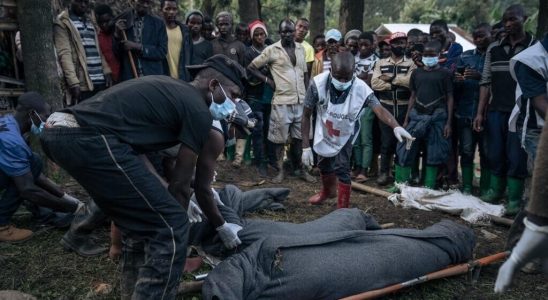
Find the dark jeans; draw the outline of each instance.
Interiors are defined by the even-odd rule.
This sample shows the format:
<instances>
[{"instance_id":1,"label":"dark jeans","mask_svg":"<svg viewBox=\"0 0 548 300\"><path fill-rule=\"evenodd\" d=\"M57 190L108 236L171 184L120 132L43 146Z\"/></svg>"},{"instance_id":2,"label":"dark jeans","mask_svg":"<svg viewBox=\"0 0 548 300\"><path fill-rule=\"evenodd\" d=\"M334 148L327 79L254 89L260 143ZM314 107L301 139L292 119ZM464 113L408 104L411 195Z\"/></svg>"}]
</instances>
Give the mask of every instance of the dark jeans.
<instances>
[{"instance_id":1,"label":"dark jeans","mask_svg":"<svg viewBox=\"0 0 548 300\"><path fill-rule=\"evenodd\" d=\"M350 173L351 169L351 158L353 146L352 141L354 137L352 136L349 140L343 147L337 155L333 157L323 157L318 154L318 166L321 175L327 175L335 173L339 181L346 184L351 184L351 177Z\"/></svg>"},{"instance_id":2,"label":"dark jeans","mask_svg":"<svg viewBox=\"0 0 548 300\"><path fill-rule=\"evenodd\" d=\"M480 164L483 169L488 167L487 160L485 148L486 148L483 137L483 133L474 131L472 127L472 120L464 118L456 118L457 126L457 132L454 134L458 134L459 151L460 157L460 162L461 166L473 166L473 164L475 153L476 147L477 145L479 149L480 159Z\"/></svg>"},{"instance_id":3,"label":"dark jeans","mask_svg":"<svg viewBox=\"0 0 548 300\"><path fill-rule=\"evenodd\" d=\"M85 101L85 100L90 98L96 95L97 93L106 89L106 85L105 84L101 84L99 85L95 84L94 86L94 90L92 91L82 91L80 95L80 99L79 102Z\"/></svg>"},{"instance_id":4,"label":"dark jeans","mask_svg":"<svg viewBox=\"0 0 548 300\"><path fill-rule=\"evenodd\" d=\"M265 161L265 152L269 162L275 165L276 159L273 145L266 137L268 136L269 124L271 109L271 103L264 103L251 99L248 102L257 119L257 123L254 128L251 135L252 137L252 142L254 161L257 166Z\"/></svg>"},{"instance_id":5,"label":"dark jeans","mask_svg":"<svg viewBox=\"0 0 548 300\"><path fill-rule=\"evenodd\" d=\"M501 177L509 176L519 178L525 178L527 175L527 155L521 146L519 133L509 132L508 127L508 121L510 113L494 111L489 111L487 117L485 124L485 137L487 145L487 149L490 169L493 175Z\"/></svg>"},{"instance_id":6,"label":"dark jeans","mask_svg":"<svg viewBox=\"0 0 548 300\"><path fill-rule=\"evenodd\" d=\"M392 157L396 152L397 139L395 138L393 129L389 126L379 121L379 125L381 136L381 147L380 151L381 155L386 156ZM408 107L407 105L401 105L395 106L382 103L383 107L393 114L399 124L403 124ZM388 173L389 164L381 164L380 169L381 173Z\"/></svg>"},{"instance_id":7,"label":"dark jeans","mask_svg":"<svg viewBox=\"0 0 548 300\"><path fill-rule=\"evenodd\" d=\"M6 225L10 223L11 218L17 210L21 204L23 199L19 196L19 192L12 178L0 170L0 190L4 190L0 202L0 226ZM42 163L38 155L33 153L31 161L31 173L35 179L39 177L41 173L42 169Z\"/></svg>"},{"instance_id":8,"label":"dark jeans","mask_svg":"<svg viewBox=\"0 0 548 300\"><path fill-rule=\"evenodd\" d=\"M41 141L44 152L55 162L63 168L84 187L104 213L112 219L126 237L142 245L133 249L134 261L143 261L143 264L138 266L138 275L134 278L137 282L128 284L134 286L133 299L174 299L185 261L188 236L188 219L185 210L150 171L146 167L131 146L123 143L113 135L103 135L90 128L50 128L43 131ZM122 265L127 266L128 262L123 261L128 257L127 253L122 253ZM127 274L123 274L124 279L128 279ZM128 251L126 246L122 251Z\"/></svg>"}]
</instances>

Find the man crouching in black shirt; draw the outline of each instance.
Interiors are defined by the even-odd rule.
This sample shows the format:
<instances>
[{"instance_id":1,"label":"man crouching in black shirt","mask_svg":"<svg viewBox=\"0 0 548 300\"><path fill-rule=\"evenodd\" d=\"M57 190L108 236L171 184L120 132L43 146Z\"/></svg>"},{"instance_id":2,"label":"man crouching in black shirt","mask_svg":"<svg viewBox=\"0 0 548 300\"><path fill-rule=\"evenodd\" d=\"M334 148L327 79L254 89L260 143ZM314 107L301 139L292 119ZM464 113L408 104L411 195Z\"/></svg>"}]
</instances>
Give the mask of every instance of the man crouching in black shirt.
<instances>
[{"instance_id":1,"label":"man crouching in black shirt","mask_svg":"<svg viewBox=\"0 0 548 300\"><path fill-rule=\"evenodd\" d=\"M83 186L105 214L110 217L122 232L124 243L122 254L122 285L130 288L129 296L136 299L174 299L185 261L189 224L186 210L189 204L191 180L198 156L208 139L213 117L222 118L235 107L231 100L240 95L242 84L241 79L245 73L239 65L225 56L213 56L201 66L193 82L188 83L165 76L148 76L124 82L96 95L87 101L53 114L48 119L41 140L45 153L63 168ZM144 154L168 148L181 143L176 162L176 169L168 186L157 174ZM214 204L213 195L198 197L203 210L215 227L226 225ZM196 172L195 190L212 194L209 186L211 177L203 172Z\"/></svg>"}]
</instances>

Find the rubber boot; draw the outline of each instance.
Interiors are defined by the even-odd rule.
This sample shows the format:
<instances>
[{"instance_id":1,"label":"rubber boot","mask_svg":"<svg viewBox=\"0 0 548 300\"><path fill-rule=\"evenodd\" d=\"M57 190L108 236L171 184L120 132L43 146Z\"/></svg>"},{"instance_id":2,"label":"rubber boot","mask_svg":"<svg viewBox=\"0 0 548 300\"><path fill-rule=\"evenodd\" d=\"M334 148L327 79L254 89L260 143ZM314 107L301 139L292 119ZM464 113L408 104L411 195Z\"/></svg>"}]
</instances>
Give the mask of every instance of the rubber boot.
<instances>
[{"instance_id":1,"label":"rubber boot","mask_svg":"<svg viewBox=\"0 0 548 300\"><path fill-rule=\"evenodd\" d=\"M32 230L22 229L16 228L15 226L11 225L6 225L4 226L0 226L0 242L7 242L14 243L23 242L31 238L33 234Z\"/></svg>"},{"instance_id":2,"label":"rubber boot","mask_svg":"<svg viewBox=\"0 0 548 300\"><path fill-rule=\"evenodd\" d=\"M233 167L238 168L240 167L243 159L244 151L245 153L246 140L244 139L237 139L236 141L235 150L234 161L233 159L232 165Z\"/></svg>"},{"instance_id":3,"label":"rubber boot","mask_svg":"<svg viewBox=\"0 0 548 300\"><path fill-rule=\"evenodd\" d=\"M278 173L272 180L273 183L277 184L281 183L284 179L283 155L284 153L284 145L282 144L276 144L275 146L276 160L276 166L278 170Z\"/></svg>"},{"instance_id":4,"label":"rubber boot","mask_svg":"<svg viewBox=\"0 0 548 300\"><path fill-rule=\"evenodd\" d=\"M367 177L375 177L378 175L379 169L379 163L378 154L374 154L372 157L371 164L369 170L368 174L367 172Z\"/></svg>"},{"instance_id":5,"label":"rubber boot","mask_svg":"<svg viewBox=\"0 0 548 300\"><path fill-rule=\"evenodd\" d=\"M87 257L97 256L107 251L107 248L97 245L92 237L92 231L99 226L106 220L106 216L94 202L92 199L89 202L79 208L75 213L74 219L69 229L62 238L60 242L66 250L73 251L82 256Z\"/></svg>"},{"instance_id":6,"label":"rubber boot","mask_svg":"<svg viewBox=\"0 0 548 300\"><path fill-rule=\"evenodd\" d=\"M337 178L335 174L326 174L321 176L321 184L322 186L320 192L309 198L309 203L313 205L318 205L327 199L336 197L336 188Z\"/></svg>"},{"instance_id":7,"label":"rubber boot","mask_svg":"<svg viewBox=\"0 0 548 300\"><path fill-rule=\"evenodd\" d=\"M515 215L519 212L521 205L524 189L524 181L525 180L513 177L508 177L508 193L506 210L506 214L511 216Z\"/></svg>"},{"instance_id":8,"label":"rubber boot","mask_svg":"<svg viewBox=\"0 0 548 300\"><path fill-rule=\"evenodd\" d=\"M390 157L387 155L381 155L380 164L379 176L377 179L377 184L384 186L390 183L391 182L390 175Z\"/></svg>"},{"instance_id":9,"label":"rubber boot","mask_svg":"<svg viewBox=\"0 0 548 300\"><path fill-rule=\"evenodd\" d=\"M226 160L232 161L233 159L234 161L235 151L235 145L226 147Z\"/></svg>"},{"instance_id":10,"label":"rubber boot","mask_svg":"<svg viewBox=\"0 0 548 300\"><path fill-rule=\"evenodd\" d=\"M252 148L251 141L251 136L248 136L245 140L243 159L243 161L246 166L250 166L252 163L252 157L251 146Z\"/></svg>"},{"instance_id":11,"label":"rubber boot","mask_svg":"<svg viewBox=\"0 0 548 300\"><path fill-rule=\"evenodd\" d=\"M472 194L473 184L473 173L474 171L472 166L463 166L461 167L462 177L462 192L465 194Z\"/></svg>"},{"instance_id":12,"label":"rubber boot","mask_svg":"<svg viewBox=\"0 0 548 300\"><path fill-rule=\"evenodd\" d=\"M480 197L484 197L487 193L489 191L490 183L491 172L490 171L488 168L481 168L480 183Z\"/></svg>"},{"instance_id":13,"label":"rubber boot","mask_svg":"<svg viewBox=\"0 0 548 300\"><path fill-rule=\"evenodd\" d=\"M501 200L504 194L504 178L491 174L490 179L490 187L486 194L482 197L481 198L483 201L496 204L497 203Z\"/></svg>"},{"instance_id":14,"label":"rubber boot","mask_svg":"<svg viewBox=\"0 0 548 300\"><path fill-rule=\"evenodd\" d=\"M395 182L398 183L408 183L411 175L411 167L404 167L397 164L395 166ZM388 188L388 192L395 193L399 192L399 190L395 184L394 186L389 189Z\"/></svg>"},{"instance_id":15,"label":"rubber boot","mask_svg":"<svg viewBox=\"0 0 548 300\"><path fill-rule=\"evenodd\" d=\"M438 166L426 166L425 175L424 186L427 188L431 189L435 189L436 187L436 182L438 171Z\"/></svg>"},{"instance_id":16,"label":"rubber boot","mask_svg":"<svg viewBox=\"0 0 548 300\"><path fill-rule=\"evenodd\" d=\"M351 191L351 185L340 182L338 184L338 195L337 208L348 208L349 206L350 197Z\"/></svg>"}]
</instances>

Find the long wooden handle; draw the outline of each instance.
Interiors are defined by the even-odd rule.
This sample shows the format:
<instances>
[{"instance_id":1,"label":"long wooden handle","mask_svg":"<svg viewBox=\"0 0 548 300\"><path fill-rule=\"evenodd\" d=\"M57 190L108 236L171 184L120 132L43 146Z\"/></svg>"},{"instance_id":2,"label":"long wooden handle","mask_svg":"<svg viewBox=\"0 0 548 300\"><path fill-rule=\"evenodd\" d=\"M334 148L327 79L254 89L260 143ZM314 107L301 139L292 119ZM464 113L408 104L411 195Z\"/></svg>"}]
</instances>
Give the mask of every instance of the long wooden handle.
<instances>
[{"instance_id":1,"label":"long wooden handle","mask_svg":"<svg viewBox=\"0 0 548 300\"><path fill-rule=\"evenodd\" d=\"M396 284L383 288L362 293L348 297L343 298L340 300L357 300L374 299L389 294L393 293L401 289L436 279L444 278L467 273L470 268L487 265L505 259L510 254L509 250L505 252L502 252L479 259L472 262L460 264L443 269L405 282Z\"/></svg>"},{"instance_id":2,"label":"long wooden handle","mask_svg":"<svg viewBox=\"0 0 548 300\"><path fill-rule=\"evenodd\" d=\"M139 77L137 71L133 56L133 54L130 49L129 51L128 49L128 55L130 64L134 78L138 78ZM125 32L125 31L122 30L122 36L124 41L127 41L127 36Z\"/></svg>"}]
</instances>

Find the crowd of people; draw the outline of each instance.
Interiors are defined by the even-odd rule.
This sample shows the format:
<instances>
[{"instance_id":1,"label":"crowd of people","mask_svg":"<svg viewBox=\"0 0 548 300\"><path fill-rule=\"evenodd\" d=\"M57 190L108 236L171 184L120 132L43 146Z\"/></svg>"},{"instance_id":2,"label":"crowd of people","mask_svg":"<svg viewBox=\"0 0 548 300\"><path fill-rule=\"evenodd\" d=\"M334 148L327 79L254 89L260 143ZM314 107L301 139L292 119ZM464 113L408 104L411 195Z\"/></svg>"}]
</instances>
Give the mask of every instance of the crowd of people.
<instances>
[{"instance_id":1,"label":"crowd of people","mask_svg":"<svg viewBox=\"0 0 548 300\"><path fill-rule=\"evenodd\" d=\"M479 23L471 33L476 49L464 51L444 20L432 21L429 31L396 32L382 39L373 31L350 30L344 34L334 27L307 41L310 23L306 18L280 20L280 24L265 24L262 20L235 24L231 12L220 12L213 19L197 10L188 10L181 19L177 0L161 0L161 17L150 14L151 0L134 0L128 9L116 17L110 7L103 4L91 8L88 0L74 0L54 21L54 43L63 85L65 108L54 113L39 94L31 92L20 97L15 114L0 118L2 187L5 191L0 202L0 241L25 241L33 232L10 225L10 218L25 198L31 200L28 207L41 221L71 227L61 241L64 247L88 257L105 252L88 235L107 219L113 220L111 256L122 253L125 297L172 298L185 261L189 219L194 222L206 215L228 249L238 246L240 225L225 222L218 209L218 196L211 187L217 160L230 160L233 169L248 168L265 178L274 173L271 182L282 185L288 173L314 184L319 173L322 190L308 200L313 206L337 196L338 208L349 207L351 180L361 183L375 179L377 184L395 190L391 183L404 183L431 188L460 188L464 194L474 194L493 204L506 199L506 214L513 216L525 205L525 179L531 175L546 109L546 57L537 54L548 49L547 38L539 42L522 27L527 17L521 5L508 6L499 24ZM84 203L65 193L41 173L40 161L23 140L26 133L39 135L45 154L84 187L94 201ZM528 230L536 232L547 224L545 214L533 212L526 222ZM476 152L481 166L479 191L473 186ZM268 31L278 30L280 41L273 41Z\"/></svg>"}]
</instances>

